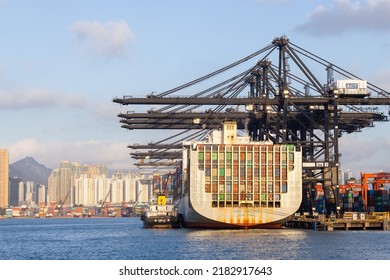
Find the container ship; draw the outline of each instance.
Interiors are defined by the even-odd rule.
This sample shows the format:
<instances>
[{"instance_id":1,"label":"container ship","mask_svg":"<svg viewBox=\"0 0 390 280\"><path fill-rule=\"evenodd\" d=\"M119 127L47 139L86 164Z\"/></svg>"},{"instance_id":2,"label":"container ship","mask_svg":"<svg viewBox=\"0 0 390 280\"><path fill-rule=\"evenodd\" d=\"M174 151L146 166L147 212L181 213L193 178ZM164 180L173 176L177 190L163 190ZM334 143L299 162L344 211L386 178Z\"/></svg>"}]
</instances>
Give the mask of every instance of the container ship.
<instances>
[{"instance_id":1,"label":"container ship","mask_svg":"<svg viewBox=\"0 0 390 280\"><path fill-rule=\"evenodd\" d=\"M237 124L233 121L225 121L220 130L215 130L203 141L183 142L182 178L175 194L175 201L178 206L178 212L182 226L187 227L229 229L241 228L245 229L254 228L278 228L282 227L287 218L294 214L299 208L302 200L302 153L295 145L283 144L274 144L270 142L257 142L251 141L249 136L241 136L237 134Z\"/></svg>"}]
</instances>

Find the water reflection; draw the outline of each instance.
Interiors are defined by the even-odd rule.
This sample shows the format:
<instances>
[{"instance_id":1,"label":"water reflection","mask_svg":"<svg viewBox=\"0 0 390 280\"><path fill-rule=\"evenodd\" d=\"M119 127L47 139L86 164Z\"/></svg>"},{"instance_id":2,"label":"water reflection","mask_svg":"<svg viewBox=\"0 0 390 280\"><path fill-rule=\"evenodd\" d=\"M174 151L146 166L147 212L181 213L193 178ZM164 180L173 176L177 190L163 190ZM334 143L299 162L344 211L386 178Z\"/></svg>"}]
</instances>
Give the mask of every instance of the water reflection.
<instances>
[{"instance_id":1,"label":"water reflection","mask_svg":"<svg viewBox=\"0 0 390 280\"><path fill-rule=\"evenodd\" d=\"M296 255L296 251L302 248L302 244L306 237L306 231L290 229L251 229L249 230L190 230L186 232L185 236L190 246L195 247L199 250L204 251L209 251L208 256L217 259L286 259Z\"/></svg>"}]
</instances>

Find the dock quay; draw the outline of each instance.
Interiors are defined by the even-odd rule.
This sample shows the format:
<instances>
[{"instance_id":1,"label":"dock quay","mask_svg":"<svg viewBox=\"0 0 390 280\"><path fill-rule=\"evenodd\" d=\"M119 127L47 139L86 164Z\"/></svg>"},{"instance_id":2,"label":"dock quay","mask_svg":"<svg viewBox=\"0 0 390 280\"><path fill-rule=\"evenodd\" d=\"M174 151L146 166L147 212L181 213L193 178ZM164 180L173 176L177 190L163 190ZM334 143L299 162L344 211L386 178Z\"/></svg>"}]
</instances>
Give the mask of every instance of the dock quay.
<instances>
[{"instance_id":1,"label":"dock quay","mask_svg":"<svg viewBox=\"0 0 390 280\"><path fill-rule=\"evenodd\" d=\"M305 215L296 215L291 217L286 223L286 228L294 228L309 229L319 231L347 230L390 230L389 221L389 212L359 213L351 212L347 212L341 217L331 217L327 218L323 215L317 215L313 216Z\"/></svg>"}]
</instances>

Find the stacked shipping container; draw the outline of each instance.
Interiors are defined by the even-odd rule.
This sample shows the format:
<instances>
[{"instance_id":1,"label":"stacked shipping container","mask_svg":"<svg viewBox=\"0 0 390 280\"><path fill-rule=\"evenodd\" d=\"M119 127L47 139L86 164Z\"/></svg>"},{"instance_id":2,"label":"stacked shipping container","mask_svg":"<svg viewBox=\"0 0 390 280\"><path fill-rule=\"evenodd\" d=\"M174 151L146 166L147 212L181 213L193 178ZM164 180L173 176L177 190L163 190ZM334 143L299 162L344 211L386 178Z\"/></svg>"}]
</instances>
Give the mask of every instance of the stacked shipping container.
<instances>
[{"instance_id":1,"label":"stacked shipping container","mask_svg":"<svg viewBox=\"0 0 390 280\"><path fill-rule=\"evenodd\" d=\"M347 190L343 193L340 193L340 205L343 212L390 212L390 190L367 190L367 205L365 205L362 197L361 192L357 192L353 190ZM325 197L322 195L316 196L315 201L316 211L320 214L324 214L325 204Z\"/></svg>"},{"instance_id":2,"label":"stacked shipping container","mask_svg":"<svg viewBox=\"0 0 390 280\"><path fill-rule=\"evenodd\" d=\"M367 211L370 212L385 212L390 211L389 200L389 190L368 190L367 195L368 193L367 206Z\"/></svg>"},{"instance_id":3,"label":"stacked shipping container","mask_svg":"<svg viewBox=\"0 0 390 280\"><path fill-rule=\"evenodd\" d=\"M265 207L276 208L281 207L281 193L286 193L288 188L287 179L288 172L294 170L294 155L295 147L292 145L258 145L220 144L201 144L197 146L198 156L198 169L205 172L205 193L212 193L212 207L222 207L241 206L245 205L257 207Z\"/></svg>"}]
</instances>

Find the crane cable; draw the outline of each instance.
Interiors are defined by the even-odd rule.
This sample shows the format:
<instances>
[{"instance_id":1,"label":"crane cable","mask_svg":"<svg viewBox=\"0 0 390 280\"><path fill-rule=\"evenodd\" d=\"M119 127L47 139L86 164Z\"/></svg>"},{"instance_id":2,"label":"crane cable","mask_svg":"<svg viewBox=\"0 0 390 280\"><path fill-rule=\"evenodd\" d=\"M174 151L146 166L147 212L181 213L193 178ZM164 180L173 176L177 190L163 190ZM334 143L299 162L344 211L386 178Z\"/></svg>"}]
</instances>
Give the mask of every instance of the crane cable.
<instances>
[{"instance_id":1,"label":"crane cable","mask_svg":"<svg viewBox=\"0 0 390 280\"><path fill-rule=\"evenodd\" d=\"M250 55L245 57L244 58L224 67L211 73L194 80L177 87L170 90L164 92L160 94L156 95L156 97L163 97L172 93L180 90L190 86L219 74L253 58L257 56L263 52L268 50L272 48L274 49L277 47L269 43L269 45L262 49L258 51L257 51Z\"/></svg>"}]
</instances>

